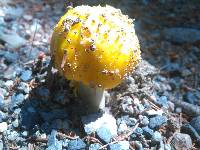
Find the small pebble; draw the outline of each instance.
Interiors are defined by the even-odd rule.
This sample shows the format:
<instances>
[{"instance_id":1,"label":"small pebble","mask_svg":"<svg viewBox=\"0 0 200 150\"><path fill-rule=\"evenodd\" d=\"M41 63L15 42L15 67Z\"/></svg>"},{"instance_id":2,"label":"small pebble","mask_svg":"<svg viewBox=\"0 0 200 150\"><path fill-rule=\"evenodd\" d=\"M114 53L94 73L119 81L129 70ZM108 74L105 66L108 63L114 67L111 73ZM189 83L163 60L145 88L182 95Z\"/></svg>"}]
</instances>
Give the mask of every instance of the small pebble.
<instances>
[{"instance_id":1,"label":"small pebble","mask_svg":"<svg viewBox=\"0 0 200 150\"><path fill-rule=\"evenodd\" d=\"M182 108L180 107L176 107L175 112L179 114L182 113Z\"/></svg>"},{"instance_id":2,"label":"small pebble","mask_svg":"<svg viewBox=\"0 0 200 150\"><path fill-rule=\"evenodd\" d=\"M16 119L12 122L12 126L15 128L18 128L19 126L19 121L20 120Z\"/></svg>"},{"instance_id":3,"label":"small pebble","mask_svg":"<svg viewBox=\"0 0 200 150\"><path fill-rule=\"evenodd\" d=\"M8 137L7 137L9 141L14 141L18 138L19 134L17 131L12 131L12 133L11 131L9 135L8 133Z\"/></svg>"},{"instance_id":4,"label":"small pebble","mask_svg":"<svg viewBox=\"0 0 200 150\"><path fill-rule=\"evenodd\" d=\"M4 84L7 89L10 89L14 84L15 83L11 80L7 80Z\"/></svg>"},{"instance_id":5,"label":"small pebble","mask_svg":"<svg viewBox=\"0 0 200 150\"><path fill-rule=\"evenodd\" d=\"M129 150L129 142L127 141L120 141L117 143L113 144L109 144L109 150Z\"/></svg>"},{"instance_id":6,"label":"small pebble","mask_svg":"<svg viewBox=\"0 0 200 150\"><path fill-rule=\"evenodd\" d=\"M86 145L82 139L78 138L74 140L70 140L68 144L68 150L76 150L85 149Z\"/></svg>"},{"instance_id":7,"label":"small pebble","mask_svg":"<svg viewBox=\"0 0 200 150\"><path fill-rule=\"evenodd\" d=\"M25 96L21 93L17 94L14 94L11 99L11 103L10 108L13 109L15 107L17 107L22 104L25 98Z\"/></svg>"},{"instance_id":8,"label":"small pebble","mask_svg":"<svg viewBox=\"0 0 200 150\"><path fill-rule=\"evenodd\" d=\"M63 142L62 146L65 148L67 148L70 140L66 139L64 139Z\"/></svg>"},{"instance_id":9,"label":"small pebble","mask_svg":"<svg viewBox=\"0 0 200 150\"><path fill-rule=\"evenodd\" d=\"M1 124L0 122L0 133L1 133L7 130L8 126L6 122L2 122Z\"/></svg>"},{"instance_id":10,"label":"small pebble","mask_svg":"<svg viewBox=\"0 0 200 150\"><path fill-rule=\"evenodd\" d=\"M19 91L25 93L23 94L28 94L30 90L30 89L28 84L24 82L20 82L17 88Z\"/></svg>"},{"instance_id":11,"label":"small pebble","mask_svg":"<svg viewBox=\"0 0 200 150\"><path fill-rule=\"evenodd\" d=\"M156 103L160 106L166 108L168 108L168 100L166 96L162 96L156 99Z\"/></svg>"},{"instance_id":12,"label":"small pebble","mask_svg":"<svg viewBox=\"0 0 200 150\"><path fill-rule=\"evenodd\" d=\"M146 139L150 139L154 134L154 131L147 126L142 128L143 130L144 135L148 138Z\"/></svg>"},{"instance_id":13,"label":"small pebble","mask_svg":"<svg viewBox=\"0 0 200 150\"><path fill-rule=\"evenodd\" d=\"M98 149L102 146L98 143L93 143L95 144L92 144L89 146L89 150L100 150Z\"/></svg>"},{"instance_id":14,"label":"small pebble","mask_svg":"<svg viewBox=\"0 0 200 150\"><path fill-rule=\"evenodd\" d=\"M134 132L136 135L142 135L143 133L143 129L139 127L137 127Z\"/></svg>"},{"instance_id":15,"label":"small pebble","mask_svg":"<svg viewBox=\"0 0 200 150\"><path fill-rule=\"evenodd\" d=\"M112 137L110 130L103 126L99 128L96 130L97 137L98 136L103 142L108 143L109 143Z\"/></svg>"},{"instance_id":16,"label":"small pebble","mask_svg":"<svg viewBox=\"0 0 200 150\"><path fill-rule=\"evenodd\" d=\"M23 15L23 18L27 21L31 21L33 17L30 15Z\"/></svg>"},{"instance_id":17,"label":"small pebble","mask_svg":"<svg viewBox=\"0 0 200 150\"><path fill-rule=\"evenodd\" d=\"M149 124L149 118L145 116L140 115L139 117L140 123L141 125L146 126Z\"/></svg>"},{"instance_id":18,"label":"small pebble","mask_svg":"<svg viewBox=\"0 0 200 150\"><path fill-rule=\"evenodd\" d=\"M181 75L184 77L190 76L192 73L189 69L182 69Z\"/></svg>"},{"instance_id":19,"label":"small pebble","mask_svg":"<svg viewBox=\"0 0 200 150\"><path fill-rule=\"evenodd\" d=\"M155 131L152 137L152 142L159 143L162 141L162 135L159 133L161 132Z\"/></svg>"},{"instance_id":20,"label":"small pebble","mask_svg":"<svg viewBox=\"0 0 200 150\"><path fill-rule=\"evenodd\" d=\"M158 116L156 116L152 118L150 118L149 125L150 128L152 129L156 129L161 128L159 127L167 122L167 118L164 116L156 115Z\"/></svg>"},{"instance_id":21,"label":"small pebble","mask_svg":"<svg viewBox=\"0 0 200 150\"><path fill-rule=\"evenodd\" d=\"M25 82L30 80L32 77L32 71L28 70L24 70L26 71L22 71L20 78L21 80Z\"/></svg>"},{"instance_id":22,"label":"small pebble","mask_svg":"<svg viewBox=\"0 0 200 150\"><path fill-rule=\"evenodd\" d=\"M119 127L118 128L118 133L121 134L127 131L128 129L128 125L127 127L126 123L122 123L124 122L120 123Z\"/></svg>"},{"instance_id":23,"label":"small pebble","mask_svg":"<svg viewBox=\"0 0 200 150\"><path fill-rule=\"evenodd\" d=\"M28 136L28 132L27 131L23 131L22 134L23 137L27 137Z\"/></svg>"}]
</instances>

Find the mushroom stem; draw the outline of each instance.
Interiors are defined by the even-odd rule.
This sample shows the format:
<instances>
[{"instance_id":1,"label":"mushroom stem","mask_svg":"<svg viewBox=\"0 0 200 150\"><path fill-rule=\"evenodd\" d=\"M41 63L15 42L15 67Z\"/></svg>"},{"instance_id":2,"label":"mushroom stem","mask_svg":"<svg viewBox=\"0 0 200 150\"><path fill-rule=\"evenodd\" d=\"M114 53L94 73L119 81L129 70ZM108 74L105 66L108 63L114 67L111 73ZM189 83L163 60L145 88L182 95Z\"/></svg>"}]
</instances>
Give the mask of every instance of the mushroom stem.
<instances>
[{"instance_id":1,"label":"mushroom stem","mask_svg":"<svg viewBox=\"0 0 200 150\"><path fill-rule=\"evenodd\" d=\"M95 88L83 85L81 82L78 87L78 93L77 93L80 98L88 105L85 106L88 106L88 111L91 112L96 112L101 109L102 110L104 110L105 106L105 90L103 88L95 87Z\"/></svg>"}]
</instances>

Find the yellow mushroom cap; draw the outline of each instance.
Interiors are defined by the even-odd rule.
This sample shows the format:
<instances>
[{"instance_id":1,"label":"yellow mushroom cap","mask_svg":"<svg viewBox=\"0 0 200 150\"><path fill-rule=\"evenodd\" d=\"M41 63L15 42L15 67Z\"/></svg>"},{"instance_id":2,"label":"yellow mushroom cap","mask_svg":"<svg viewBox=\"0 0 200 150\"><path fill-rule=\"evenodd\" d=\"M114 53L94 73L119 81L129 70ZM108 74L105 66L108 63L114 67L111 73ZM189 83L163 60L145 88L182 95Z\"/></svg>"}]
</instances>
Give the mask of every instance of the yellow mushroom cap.
<instances>
[{"instance_id":1,"label":"yellow mushroom cap","mask_svg":"<svg viewBox=\"0 0 200 150\"><path fill-rule=\"evenodd\" d=\"M121 11L110 6L100 7L102 6L86 6L82 5L68 10L66 14L62 16L60 20L55 27L54 30L51 41L51 53L54 60L55 67L59 70L60 73L64 75L67 79L81 82L87 86L96 86L108 89L112 88L118 85L122 80L124 76L132 72L140 59L140 49L139 42L134 29L133 20L128 18L128 16L122 14Z\"/></svg>"}]
</instances>

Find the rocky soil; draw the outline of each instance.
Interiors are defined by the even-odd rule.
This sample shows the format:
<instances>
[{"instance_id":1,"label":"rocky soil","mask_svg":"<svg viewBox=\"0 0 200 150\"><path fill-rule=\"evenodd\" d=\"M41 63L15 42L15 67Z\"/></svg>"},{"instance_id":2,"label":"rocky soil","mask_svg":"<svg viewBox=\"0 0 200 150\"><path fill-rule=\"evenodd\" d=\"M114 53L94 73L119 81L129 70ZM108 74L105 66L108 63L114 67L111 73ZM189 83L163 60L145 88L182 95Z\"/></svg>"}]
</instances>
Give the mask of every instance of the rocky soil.
<instances>
[{"instance_id":1,"label":"rocky soil","mask_svg":"<svg viewBox=\"0 0 200 150\"><path fill-rule=\"evenodd\" d=\"M200 2L197 0L160 0L156 1L144 0L139 1L133 0L116 0L108 1L104 0L94 1L90 0L71 2L73 1L62 1L54 0L50 1L30 0L25 1L21 0L4 0L0 2L0 124L0 150L14 149L27 150L39 149L56 150L62 149L75 150L83 149L96 150L100 149L119 150L157 150L196 150L200 149L200 30L200 14L199 16ZM81 4L87 4L92 5L103 4L101 5L109 4L121 9L123 13L128 14L131 18L135 18L135 28L140 41L143 59L138 66L135 72L116 88L109 90L106 96L106 111L89 114L85 109L81 100L74 96L73 89L70 88L68 81L49 69L50 58L49 45L52 32L55 24L67 9L67 6L75 6Z\"/></svg>"}]
</instances>

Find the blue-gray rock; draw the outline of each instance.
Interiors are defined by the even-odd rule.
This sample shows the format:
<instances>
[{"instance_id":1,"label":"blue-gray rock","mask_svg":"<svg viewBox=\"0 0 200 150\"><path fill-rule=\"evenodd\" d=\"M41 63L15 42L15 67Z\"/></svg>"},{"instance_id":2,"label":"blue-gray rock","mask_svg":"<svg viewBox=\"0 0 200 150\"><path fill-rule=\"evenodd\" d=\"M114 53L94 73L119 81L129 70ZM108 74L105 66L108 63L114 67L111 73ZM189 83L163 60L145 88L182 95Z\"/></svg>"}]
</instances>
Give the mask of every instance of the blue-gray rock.
<instances>
[{"instance_id":1,"label":"blue-gray rock","mask_svg":"<svg viewBox=\"0 0 200 150\"><path fill-rule=\"evenodd\" d=\"M156 116L151 118L150 117L149 126L151 129L156 129L161 128L159 127L167 122L167 117L159 115Z\"/></svg>"},{"instance_id":2,"label":"blue-gray rock","mask_svg":"<svg viewBox=\"0 0 200 150\"><path fill-rule=\"evenodd\" d=\"M190 123L191 126L196 130L199 135L200 135L200 116L193 118Z\"/></svg>"},{"instance_id":3,"label":"blue-gray rock","mask_svg":"<svg viewBox=\"0 0 200 150\"><path fill-rule=\"evenodd\" d=\"M139 135L143 134L143 129L139 127L137 127L133 133L137 135Z\"/></svg>"},{"instance_id":4,"label":"blue-gray rock","mask_svg":"<svg viewBox=\"0 0 200 150\"><path fill-rule=\"evenodd\" d=\"M89 146L89 150L100 150L98 149L102 146L98 143L93 143L95 144L92 144Z\"/></svg>"},{"instance_id":5,"label":"blue-gray rock","mask_svg":"<svg viewBox=\"0 0 200 150\"><path fill-rule=\"evenodd\" d=\"M139 115L141 116L139 116L140 124L143 126L147 126L149 123L149 118L146 116Z\"/></svg>"},{"instance_id":6,"label":"blue-gray rock","mask_svg":"<svg viewBox=\"0 0 200 150\"><path fill-rule=\"evenodd\" d=\"M57 137L56 139L57 131L56 130L52 130L51 133L48 138L47 147L49 147L45 150L62 150L62 141L58 141Z\"/></svg>"},{"instance_id":7,"label":"blue-gray rock","mask_svg":"<svg viewBox=\"0 0 200 150\"><path fill-rule=\"evenodd\" d=\"M162 135L159 133L161 132L155 131L152 137L152 142L159 143L162 141Z\"/></svg>"},{"instance_id":8,"label":"blue-gray rock","mask_svg":"<svg viewBox=\"0 0 200 150\"><path fill-rule=\"evenodd\" d=\"M183 100L191 104L196 104L198 100L196 96L191 92L188 92L184 95Z\"/></svg>"},{"instance_id":9,"label":"blue-gray rock","mask_svg":"<svg viewBox=\"0 0 200 150\"><path fill-rule=\"evenodd\" d=\"M129 146L130 146L128 141L119 141L118 143L114 144L109 144L109 145L108 149L111 150L129 150Z\"/></svg>"},{"instance_id":10,"label":"blue-gray rock","mask_svg":"<svg viewBox=\"0 0 200 150\"><path fill-rule=\"evenodd\" d=\"M22 104L25 99L25 96L21 93L17 94L14 94L11 99L11 105L10 106L11 110L16 107L17 107Z\"/></svg>"},{"instance_id":11,"label":"blue-gray rock","mask_svg":"<svg viewBox=\"0 0 200 150\"><path fill-rule=\"evenodd\" d=\"M155 102L160 106L163 107L168 108L168 100L166 96L162 96L158 98L157 98Z\"/></svg>"},{"instance_id":12,"label":"blue-gray rock","mask_svg":"<svg viewBox=\"0 0 200 150\"><path fill-rule=\"evenodd\" d=\"M165 39L170 41L182 44L183 43L193 43L199 41L200 41L200 30L195 29L191 28L175 27L171 27L173 28L167 28L163 30L163 34Z\"/></svg>"},{"instance_id":13,"label":"blue-gray rock","mask_svg":"<svg viewBox=\"0 0 200 150\"><path fill-rule=\"evenodd\" d=\"M123 116L117 120L118 124L122 123L120 122L125 122L127 125L132 127L132 126L136 125L137 121L137 119L136 118L132 118L132 116L130 119L129 115L124 115L126 116Z\"/></svg>"},{"instance_id":14,"label":"blue-gray rock","mask_svg":"<svg viewBox=\"0 0 200 150\"><path fill-rule=\"evenodd\" d=\"M147 126L142 128L143 129L143 133L146 137L148 139L152 138L153 134L154 136L154 131Z\"/></svg>"},{"instance_id":15,"label":"blue-gray rock","mask_svg":"<svg viewBox=\"0 0 200 150\"><path fill-rule=\"evenodd\" d=\"M191 137L187 134L180 133L176 133L173 137L172 141L171 142L171 146L175 149L183 149L188 150L192 148L193 147Z\"/></svg>"},{"instance_id":16,"label":"blue-gray rock","mask_svg":"<svg viewBox=\"0 0 200 150\"><path fill-rule=\"evenodd\" d=\"M96 130L96 135L97 133L98 138L101 138L99 139L106 143L109 143L112 137L112 135L109 129L103 126L101 127Z\"/></svg>"},{"instance_id":17,"label":"blue-gray rock","mask_svg":"<svg viewBox=\"0 0 200 150\"><path fill-rule=\"evenodd\" d=\"M133 103L133 98L132 100L129 96L128 98L126 97L125 97L122 102L122 106L121 104L122 108L122 112L126 113L127 114L133 115L135 113L134 109L132 105Z\"/></svg>"},{"instance_id":18,"label":"blue-gray rock","mask_svg":"<svg viewBox=\"0 0 200 150\"><path fill-rule=\"evenodd\" d=\"M77 139L69 141L68 146L68 150L84 150L86 147L86 145L82 139L78 138Z\"/></svg>"},{"instance_id":19,"label":"blue-gray rock","mask_svg":"<svg viewBox=\"0 0 200 150\"><path fill-rule=\"evenodd\" d=\"M8 63L16 63L19 57L20 56L16 53L12 53L7 51L4 55L5 58Z\"/></svg>"},{"instance_id":20,"label":"blue-gray rock","mask_svg":"<svg viewBox=\"0 0 200 150\"><path fill-rule=\"evenodd\" d=\"M20 78L21 80L25 82L31 80L32 78L32 71L30 70L24 70L26 71L22 71Z\"/></svg>"},{"instance_id":21,"label":"blue-gray rock","mask_svg":"<svg viewBox=\"0 0 200 150\"><path fill-rule=\"evenodd\" d=\"M10 48L15 49L21 47L23 45L25 45L26 41L25 39L21 37L16 33L15 32L9 33L4 33L2 30L0 33L0 39L7 43L9 47Z\"/></svg>"}]
</instances>

